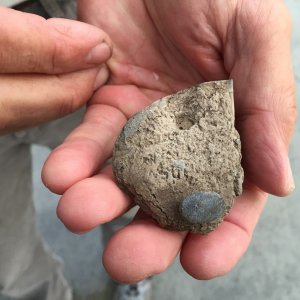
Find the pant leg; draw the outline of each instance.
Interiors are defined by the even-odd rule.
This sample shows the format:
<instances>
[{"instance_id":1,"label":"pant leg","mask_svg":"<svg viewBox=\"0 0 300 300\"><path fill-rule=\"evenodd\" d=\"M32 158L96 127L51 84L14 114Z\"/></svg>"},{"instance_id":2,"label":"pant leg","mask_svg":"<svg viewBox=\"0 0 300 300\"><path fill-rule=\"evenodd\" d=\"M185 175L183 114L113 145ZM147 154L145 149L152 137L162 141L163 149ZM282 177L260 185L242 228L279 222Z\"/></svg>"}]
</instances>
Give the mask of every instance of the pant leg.
<instances>
[{"instance_id":1,"label":"pant leg","mask_svg":"<svg viewBox=\"0 0 300 300\"><path fill-rule=\"evenodd\" d=\"M62 274L61 268L56 260L49 255L45 249L35 225L35 214L32 199L31 164L30 145L22 142L22 138L14 135L9 135L0 138L0 221L0 299L4 297L10 297L11 299L42 300L67 300L72 299L71 291Z\"/></svg>"},{"instance_id":2,"label":"pant leg","mask_svg":"<svg viewBox=\"0 0 300 300\"><path fill-rule=\"evenodd\" d=\"M33 128L25 131L17 132L16 135L21 137L23 141L29 144L35 144L47 147L51 149L56 147L61 144L66 137L73 129L79 125L83 115L85 109L84 108L80 110L67 116L47 123L38 127Z\"/></svg>"},{"instance_id":3,"label":"pant leg","mask_svg":"<svg viewBox=\"0 0 300 300\"><path fill-rule=\"evenodd\" d=\"M55 17L65 18L72 19L76 19L76 12L77 8L76 7L77 5L76 0L54 0L56 1L50 0L39 0L39 1L50 16Z\"/></svg>"}]
</instances>

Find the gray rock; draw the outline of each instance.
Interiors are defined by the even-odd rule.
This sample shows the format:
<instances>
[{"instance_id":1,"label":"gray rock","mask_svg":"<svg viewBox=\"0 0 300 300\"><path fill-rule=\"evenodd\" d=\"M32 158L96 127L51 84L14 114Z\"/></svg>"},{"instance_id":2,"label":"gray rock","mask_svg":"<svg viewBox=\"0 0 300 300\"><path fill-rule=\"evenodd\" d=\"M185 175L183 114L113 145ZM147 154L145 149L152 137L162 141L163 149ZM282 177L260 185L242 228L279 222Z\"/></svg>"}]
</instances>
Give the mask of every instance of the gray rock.
<instances>
[{"instance_id":1,"label":"gray rock","mask_svg":"<svg viewBox=\"0 0 300 300\"><path fill-rule=\"evenodd\" d=\"M211 222L221 218L224 212L224 207L225 202L221 196L214 192L196 192L186 197L182 202L180 206L181 214L187 221L194 224Z\"/></svg>"},{"instance_id":2,"label":"gray rock","mask_svg":"<svg viewBox=\"0 0 300 300\"><path fill-rule=\"evenodd\" d=\"M155 102L147 108L137 114L128 121L118 138L115 145L113 156L113 168L116 179L121 188L133 197L135 201L144 211L152 216L161 226L175 230L185 230L205 234L215 229L222 221L232 206L236 196L242 192L243 170L240 164L241 158L241 147L239 135L234 127L234 109L232 81L219 81L200 84L161 99Z\"/></svg>"}]
</instances>

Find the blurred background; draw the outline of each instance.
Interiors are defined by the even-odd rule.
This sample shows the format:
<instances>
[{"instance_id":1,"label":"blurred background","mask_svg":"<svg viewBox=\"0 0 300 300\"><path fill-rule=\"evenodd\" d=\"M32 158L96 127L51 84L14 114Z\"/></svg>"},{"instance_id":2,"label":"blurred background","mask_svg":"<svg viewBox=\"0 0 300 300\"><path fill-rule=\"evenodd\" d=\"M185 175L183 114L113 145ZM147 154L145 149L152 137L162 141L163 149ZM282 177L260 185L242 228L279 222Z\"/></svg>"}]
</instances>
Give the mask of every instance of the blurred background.
<instances>
[{"instance_id":1,"label":"blurred background","mask_svg":"<svg viewBox=\"0 0 300 300\"><path fill-rule=\"evenodd\" d=\"M290 156L296 184L296 189L293 194L285 198L270 197L254 234L252 242L246 254L231 273L223 277L210 281L197 281L188 276L177 261L164 273L153 279L153 299L194 300L210 299L237 300L267 299L278 300L300 300L300 239L299 235L300 227L300 192L299 188L300 176L300 125L298 121L290 152ZM76 300L111 299L113 286L101 264L102 240L102 232L100 228L81 236L69 233L58 220L55 211L58 198L46 190L41 183L40 174L43 163L49 153L48 149L34 145L32 149L34 170L33 174L34 188L34 199L37 212L39 229L43 236L50 250L63 260L65 269L65 274L74 289ZM299 102L300 66L300 36L298 31L300 27L300 0L286 0L293 18L293 51L294 67L297 85L297 97Z\"/></svg>"}]
</instances>

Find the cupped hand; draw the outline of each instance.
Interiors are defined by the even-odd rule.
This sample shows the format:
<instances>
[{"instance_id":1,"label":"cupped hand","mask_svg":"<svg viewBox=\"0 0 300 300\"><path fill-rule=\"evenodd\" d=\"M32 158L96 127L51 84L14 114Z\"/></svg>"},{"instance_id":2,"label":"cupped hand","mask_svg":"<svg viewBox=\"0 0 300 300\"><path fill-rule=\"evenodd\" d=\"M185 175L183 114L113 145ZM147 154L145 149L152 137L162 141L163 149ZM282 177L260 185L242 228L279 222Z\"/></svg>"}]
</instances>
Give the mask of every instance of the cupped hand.
<instances>
[{"instance_id":1,"label":"cupped hand","mask_svg":"<svg viewBox=\"0 0 300 300\"><path fill-rule=\"evenodd\" d=\"M109 75L104 63L111 55L110 39L101 29L80 22L62 19L52 19L46 20L36 15L19 12L11 9L0 7L0 126L0 134L6 133L32 126L52 119L61 117L76 110L87 102L95 90L105 83Z\"/></svg>"},{"instance_id":2,"label":"cupped hand","mask_svg":"<svg viewBox=\"0 0 300 300\"><path fill-rule=\"evenodd\" d=\"M84 232L120 216L133 205L131 200L119 189L114 180L110 165L101 170L101 165L111 156L114 142L128 118L160 97L200 82L230 78L234 78L236 115L236 124L242 139L243 161L246 177L243 194L238 198L230 213L216 231L205 236L181 232L173 232L159 227L152 219L140 212L131 223L116 233L107 245L103 257L103 262L107 270L114 279L124 282L133 282L164 271L179 253L183 268L192 276L199 279L207 279L222 275L231 270L248 247L254 229L267 198L267 193L284 196L293 190L294 185L288 157L288 147L293 130L296 116L293 74L290 53L290 17L282 0L226 1L171 0L163 1L105 1L79 1L79 15L81 19L102 29L109 34L114 44L114 53L108 64L111 71L110 84L101 88L94 96L81 125L73 131L63 144L55 150L48 159L43 171L44 182L52 191L63 194L58 207L58 215L67 227L74 232Z\"/></svg>"}]
</instances>

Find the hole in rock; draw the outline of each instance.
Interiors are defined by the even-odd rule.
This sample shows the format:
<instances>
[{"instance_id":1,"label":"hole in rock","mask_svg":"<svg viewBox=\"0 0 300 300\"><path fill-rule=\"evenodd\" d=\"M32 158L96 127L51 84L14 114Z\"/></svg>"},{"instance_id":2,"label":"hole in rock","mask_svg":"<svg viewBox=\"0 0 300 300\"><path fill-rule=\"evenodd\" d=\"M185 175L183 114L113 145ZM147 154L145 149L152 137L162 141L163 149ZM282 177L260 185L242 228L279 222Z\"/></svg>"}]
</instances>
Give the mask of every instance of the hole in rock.
<instances>
[{"instance_id":1,"label":"hole in rock","mask_svg":"<svg viewBox=\"0 0 300 300\"><path fill-rule=\"evenodd\" d=\"M190 116L184 115L180 115L176 116L176 123L179 129L182 130L187 130L191 128L195 123L195 119L194 121Z\"/></svg>"}]
</instances>

